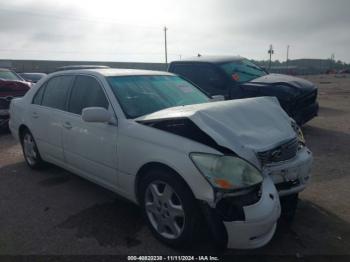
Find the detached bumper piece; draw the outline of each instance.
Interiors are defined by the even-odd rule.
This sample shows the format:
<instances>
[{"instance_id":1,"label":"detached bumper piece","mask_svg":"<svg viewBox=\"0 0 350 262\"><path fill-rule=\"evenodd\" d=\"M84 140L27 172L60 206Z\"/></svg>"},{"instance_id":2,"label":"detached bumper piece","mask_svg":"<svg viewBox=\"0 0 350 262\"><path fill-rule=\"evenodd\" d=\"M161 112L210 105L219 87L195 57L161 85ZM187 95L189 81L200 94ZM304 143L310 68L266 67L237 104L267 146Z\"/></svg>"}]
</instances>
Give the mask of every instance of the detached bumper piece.
<instances>
[{"instance_id":1,"label":"detached bumper piece","mask_svg":"<svg viewBox=\"0 0 350 262\"><path fill-rule=\"evenodd\" d=\"M208 204L202 204L202 209L207 221L213 238L213 242L219 247L223 247L239 249L248 249L261 247L269 242L274 234L276 227L276 222L280 215L281 209L278 194L270 178L266 177L263 182L260 188L256 188L247 194L239 196L230 196L222 198L217 204L215 208L211 208Z\"/></svg>"}]
</instances>

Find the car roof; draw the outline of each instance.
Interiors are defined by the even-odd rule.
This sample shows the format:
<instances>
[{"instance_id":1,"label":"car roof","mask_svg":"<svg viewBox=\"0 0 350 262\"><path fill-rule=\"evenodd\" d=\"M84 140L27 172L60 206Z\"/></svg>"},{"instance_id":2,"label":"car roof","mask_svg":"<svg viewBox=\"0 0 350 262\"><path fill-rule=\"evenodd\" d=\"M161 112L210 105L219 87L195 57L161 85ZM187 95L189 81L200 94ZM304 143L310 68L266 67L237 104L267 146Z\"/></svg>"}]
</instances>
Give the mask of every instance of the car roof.
<instances>
[{"instance_id":1,"label":"car roof","mask_svg":"<svg viewBox=\"0 0 350 262\"><path fill-rule=\"evenodd\" d=\"M197 56L195 57L185 58L185 59L173 61L170 63L179 63L196 62L215 63L222 63L234 61L239 61L245 58L241 57L242 56Z\"/></svg>"},{"instance_id":2,"label":"car roof","mask_svg":"<svg viewBox=\"0 0 350 262\"><path fill-rule=\"evenodd\" d=\"M0 68L0 71L12 71L10 69L4 68Z\"/></svg>"},{"instance_id":3,"label":"car roof","mask_svg":"<svg viewBox=\"0 0 350 262\"><path fill-rule=\"evenodd\" d=\"M57 68L57 71L71 70L80 69L86 69L103 68L110 68L109 66L101 65L68 65L66 66L62 66Z\"/></svg>"},{"instance_id":4,"label":"car roof","mask_svg":"<svg viewBox=\"0 0 350 262\"><path fill-rule=\"evenodd\" d=\"M18 73L21 75L34 75L32 76L37 75L39 75L37 76L42 75L43 76L48 74L44 73L32 72L24 72L22 73Z\"/></svg>"},{"instance_id":5,"label":"car roof","mask_svg":"<svg viewBox=\"0 0 350 262\"><path fill-rule=\"evenodd\" d=\"M138 76L145 75L169 75L167 76L174 75L174 74L163 71L144 70L134 69L122 69L110 68L98 69L94 68L96 69L83 69L75 70L59 71L54 73L54 75L69 74L86 74L88 73L97 75L101 75L106 77L113 76L129 76L140 75Z\"/></svg>"}]
</instances>

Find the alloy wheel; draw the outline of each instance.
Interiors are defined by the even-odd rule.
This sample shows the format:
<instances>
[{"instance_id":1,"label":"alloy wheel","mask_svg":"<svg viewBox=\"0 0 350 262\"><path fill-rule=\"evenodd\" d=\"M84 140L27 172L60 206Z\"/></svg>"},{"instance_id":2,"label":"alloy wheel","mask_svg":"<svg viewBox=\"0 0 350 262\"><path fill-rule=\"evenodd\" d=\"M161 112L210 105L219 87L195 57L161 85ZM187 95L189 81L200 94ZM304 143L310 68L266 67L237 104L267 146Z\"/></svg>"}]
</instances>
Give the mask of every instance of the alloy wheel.
<instances>
[{"instance_id":1,"label":"alloy wheel","mask_svg":"<svg viewBox=\"0 0 350 262\"><path fill-rule=\"evenodd\" d=\"M23 142L24 155L29 165L33 166L36 164L37 160L37 151L36 147L35 142L31 134L27 133L24 135Z\"/></svg>"},{"instance_id":2,"label":"alloy wheel","mask_svg":"<svg viewBox=\"0 0 350 262\"><path fill-rule=\"evenodd\" d=\"M185 212L181 200L177 194L172 187L168 184L164 182L160 181L155 181L149 184L145 192L145 207L146 213L154 229L162 236L168 239L175 239L179 237L184 230L185 222Z\"/></svg>"}]
</instances>

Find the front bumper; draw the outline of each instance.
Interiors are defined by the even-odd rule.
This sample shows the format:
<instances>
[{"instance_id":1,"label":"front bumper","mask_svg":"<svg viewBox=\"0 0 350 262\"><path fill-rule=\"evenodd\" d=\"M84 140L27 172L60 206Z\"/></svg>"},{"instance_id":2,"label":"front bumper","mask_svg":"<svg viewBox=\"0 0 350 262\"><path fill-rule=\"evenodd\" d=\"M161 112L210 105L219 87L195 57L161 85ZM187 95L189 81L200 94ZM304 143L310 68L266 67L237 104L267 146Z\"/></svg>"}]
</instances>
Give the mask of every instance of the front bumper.
<instances>
[{"instance_id":1,"label":"front bumper","mask_svg":"<svg viewBox=\"0 0 350 262\"><path fill-rule=\"evenodd\" d=\"M306 147L305 147L298 151L297 155L291 160L280 163L273 164L267 165L263 168L263 174L270 176L276 187L280 196L283 196L293 194L300 192L304 190L311 177L311 169L313 158L311 151Z\"/></svg>"},{"instance_id":2,"label":"front bumper","mask_svg":"<svg viewBox=\"0 0 350 262\"><path fill-rule=\"evenodd\" d=\"M313 103L299 109L298 107L297 111L292 116L292 117L300 126L306 123L318 115L319 107L318 101Z\"/></svg>"},{"instance_id":3,"label":"front bumper","mask_svg":"<svg viewBox=\"0 0 350 262\"><path fill-rule=\"evenodd\" d=\"M266 177L262 185L262 195L260 200L256 203L250 206L243 207L245 215L245 221L224 222L225 227L228 235L228 241L227 248L249 249L256 248L266 245L270 241L274 234L276 228L276 224L281 212L279 199L275 187L270 179Z\"/></svg>"},{"instance_id":4,"label":"front bumper","mask_svg":"<svg viewBox=\"0 0 350 262\"><path fill-rule=\"evenodd\" d=\"M261 197L256 203L242 207L244 215L244 219L235 221L224 221L219 218L215 208L208 208L205 213L212 233L214 244L220 243L227 248L242 249L251 249L260 247L268 243L273 236L276 228L276 224L281 212L280 204L278 194L273 183L269 177L265 177L261 187Z\"/></svg>"}]
</instances>

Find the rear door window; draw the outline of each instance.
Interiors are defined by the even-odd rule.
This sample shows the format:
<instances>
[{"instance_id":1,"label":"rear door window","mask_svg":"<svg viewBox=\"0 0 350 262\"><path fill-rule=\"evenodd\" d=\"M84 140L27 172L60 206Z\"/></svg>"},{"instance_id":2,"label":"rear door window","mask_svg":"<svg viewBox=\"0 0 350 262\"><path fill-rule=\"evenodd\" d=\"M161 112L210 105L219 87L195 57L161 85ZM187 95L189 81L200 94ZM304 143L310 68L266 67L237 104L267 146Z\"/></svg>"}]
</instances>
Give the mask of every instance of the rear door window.
<instances>
[{"instance_id":1,"label":"rear door window","mask_svg":"<svg viewBox=\"0 0 350 262\"><path fill-rule=\"evenodd\" d=\"M74 78L74 76L58 76L49 80L47 84L43 93L42 100L42 105L48 107L64 110L66 109L68 92L70 88L72 81ZM40 95L38 92L38 100L40 100Z\"/></svg>"},{"instance_id":2,"label":"rear door window","mask_svg":"<svg viewBox=\"0 0 350 262\"><path fill-rule=\"evenodd\" d=\"M190 64L174 64L172 67L171 72L176 74L180 75L186 79L187 79L193 82L194 83L196 83L198 79L197 78L197 74L195 68Z\"/></svg>"},{"instance_id":3,"label":"rear door window","mask_svg":"<svg viewBox=\"0 0 350 262\"><path fill-rule=\"evenodd\" d=\"M223 75L212 65L206 64L198 64L194 67L197 73L197 78L194 82L198 85L211 95L227 95L227 89L225 79Z\"/></svg>"},{"instance_id":4,"label":"rear door window","mask_svg":"<svg viewBox=\"0 0 350 262\"><path fill-rule=\"evenodd\" d=\"M191 64L175 64L170 71L174 73L178 74L191 81L197 85L210 95L227 95L226 80L224 75L220 73L218 69L214 66L210 64L200 63L195 63Z\"/></svg>"},{"instance_id":5,"label":"rear door window","mask_svg":"<svg viewBox=\"0 0 350 262\"><path fill-rule=\"evenodd\" d=\"M32 101L33 104L41 105L43 96L46 86L46 84L45 84L41 86L40 86L38 91L36 93L33 99L33 103Z\"/></svg>"},{"instance_id":6,"label":"rear door window","mask_svg":"<svg viewBox=\"0 0 350 262\"><path fill-rule=\"evenodd\" d=\"M69 107L69 112L76 114L81 115L83 109L89 107L102 107L108 109L109 104L105 94L102 88L95 78L88 76L77 76L72 89L70 98Z\"/></svg>"}]
</instances>

